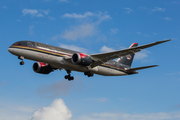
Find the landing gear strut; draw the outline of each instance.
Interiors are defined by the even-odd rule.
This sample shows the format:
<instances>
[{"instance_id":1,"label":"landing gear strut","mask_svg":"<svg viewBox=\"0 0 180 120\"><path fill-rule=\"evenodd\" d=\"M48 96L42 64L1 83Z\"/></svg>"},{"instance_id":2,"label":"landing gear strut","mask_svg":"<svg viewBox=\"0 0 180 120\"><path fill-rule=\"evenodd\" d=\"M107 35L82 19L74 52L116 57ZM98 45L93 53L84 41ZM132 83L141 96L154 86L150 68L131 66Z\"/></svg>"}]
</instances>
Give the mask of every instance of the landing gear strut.
<instances>
[{"instance_id":1,"label":"landing gear strut","mask_svg":"<svg viewBox=\"0 0 180 120\"><path fill-rule=\"evenodd\" d=\"M19 56L18 59L22 60L20 63L20 65L24 65L24 60L23 62L24 57L23 56Z\"/></svg>"},{"instance_id":2,"label":"landing gear strut","mask_svg":"<svg viewBox=\"0 0 180 120\"><path fill-rule=\"evenodd\" d=\"M64 78L70 80L68 81L74 80L74 77L70 75L71 71L70 70L66 70L68 74L67 76L66 74Z\"/></svg>"},{"instance_id":3,"label":"landing gear strut","mask_svg":"<svg viewBox=\"0 0 180 120\"><path fill-rule=\"evenodd\" d=\"M83 75L87 75L89 77L93 77L95 75L89 71L87 71L83 73L85 74Z\"/></svg>"}]
</instances>

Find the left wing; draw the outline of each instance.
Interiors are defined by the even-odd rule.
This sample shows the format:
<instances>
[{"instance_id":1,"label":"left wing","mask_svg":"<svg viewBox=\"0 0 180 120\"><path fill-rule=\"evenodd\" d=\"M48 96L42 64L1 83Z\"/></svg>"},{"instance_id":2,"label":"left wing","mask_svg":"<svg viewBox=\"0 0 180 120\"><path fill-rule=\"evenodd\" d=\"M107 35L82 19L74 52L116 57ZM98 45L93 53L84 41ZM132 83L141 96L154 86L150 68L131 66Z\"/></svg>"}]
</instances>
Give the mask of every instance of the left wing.
<instances>
[{"instance_id":1,"label":"left wing","mask_svg":"<svg viewBox=\"0 0 180 120\"><path fill-rule=\"evenodd\" d=\"M152 43L140 46L129 48L125 49L112 52L105 53L95 54L90 55L91 57L95 62L90 65L91 67L92 68L102 64L110 60L122 57L123 56L133 53L135 53L141 51L143 49L154 46L155 45L156 45L166 42L170 41L173 39L168 39L170 40L159 41Z\"/></svg>"}]
</instances>

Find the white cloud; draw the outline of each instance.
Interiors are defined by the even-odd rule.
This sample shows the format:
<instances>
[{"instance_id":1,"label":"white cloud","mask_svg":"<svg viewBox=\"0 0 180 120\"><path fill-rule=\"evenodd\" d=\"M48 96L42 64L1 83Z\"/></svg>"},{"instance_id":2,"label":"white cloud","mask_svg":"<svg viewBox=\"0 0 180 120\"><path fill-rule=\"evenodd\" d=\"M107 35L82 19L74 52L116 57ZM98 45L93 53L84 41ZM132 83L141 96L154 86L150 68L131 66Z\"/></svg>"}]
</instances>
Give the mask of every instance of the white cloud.
<instances>
[{"instance_id":1,"label":"white cloud","mask_svg":"<svg viewBox=\"0 0 180 120\"><path fill-rule=\"evenodd\" d=\"M76 76L76 81L74 82L70 82L67 80L62 80L55 82L51 84L45 85L41 85L38 89L37 91L38 95L49 98L53 98L55 97L67 95L71 90L76 91L81 91L82 86L83 88L82 83L82 81L77 77Z\"/></svg>"},{"instance_id":2,"label":"white cloud","mask_svg":"<svg viewBox=\"0 0 180 120\"><path fill-rule=\"evenodd\" d=\"M38 14L38 10L34 9L23 9L22 11L23 15L25 15L29 14L34 15Z\"/></svg>"},{"instance_id":3,"label":"white cloud","mask_svg":"<svg viewBox=\"0 0 180 120\"><path fill-rule=\"evenodd\" d=\"M7 9L7 6L3 6L0 8Z\"/></svg>"},{"instance_id":4,"label":"white cloud","mask_svg":"<svg viewBox=\"0 0 180 120\"><path fill-rule=\"evenodd\" d=\"M34 26L32 24L29 28L29 34L32 35L34 34L33 30Z\"/></svg>"},{"instance_id":5,"label":"white cloud","mask_svg":"<svg viewBox=\"0 0 180 120\"><path fill-rule=\"evenodd\" d=\"M169 17L165 17L164 20L168 21L173 20Z\"/></svg>"},{"instance_id":6,"label":"white cloud","mask_svg":"<svg viewBox=\"0 0 180 120\"><path fill-rule=\"evenodd\" d=\"M140 114L136 113L132 114L124 113L94 113L87 115L83 115L80 117L76 119L72 119L75 120L167 120L165 119L170 120L175 120L180 119L180 112L174 112L166 113L160 112L158 113L144 113Z\"/></svg>"},{"instance_id":7,"label":"white cloud","mask_svg":"<svg viewBox=\"0 0 180 120\"><path fill-rule=\"evenodd\" d=\"M24 16L27 15L31 15L31 17L43 17L44 15L48 15L49 14L49 10L44 10L40 9L42 10L32 9L23 9L22 12Z\"/></svg>"},{"instance_id":8,"label":"white cloud","mask_svg":"<svg viewBox=\"0 0 180 120\"><path fill-rule=\"evenodd\" d=\"M172 73L165 73L165 75L168 75L172 76L176 75L180 75L180 71Z\"/></svg>"},{"instance_id":9,"label":"white cloud","mask_svg":"<svg viewBox=\"0 0 180 120\"><path fill-rule=\"evenodd\" d=\"M4 110L0 110L0 114L1 118L0 119L3 120L30 120L30 116L28 116L28 115L16 112L14 112L7 110L8 111Z\"/></svg>"},{"instance_id":10,"label":"white cloud","mask_svg":"<svg viewBox=\"0 0 180 120\"><path fill-rule=\"evenodd\" d=\"M104 13L100 12L97 14L95 14L95 18L96 17L99 19L94 23L98 25L102 22L108 19L111 19L110 15L107 15L107 12Z\"/></svg>"},{"instance_id":11,"label":"white cloud","mask_svg":"<svg viewBox=\"0 0 180 120\"><path fill-rule=\"evenodd\" d=\"M5 120L179 120L180 118L180 111L171 112L167 112L147 113L133 113L117 112L115 113L109 112L95 113L85 114L75 117L72 118L72 115L71 110L69 110L65 103L62 99L58 98L60 99L55 99L49 106L38 109L36 105L36 107L24 106L16 106L8 105L11 107L3 106L5 105L0 105L0 119ZM93 98L89 100L92 100L100 102L106 102L107 100L107 98ZM173 107L179 108L180 104L176 105ZM125 101L124 99L120 99L121 101Z\"/></svg>"},{"instance_id":12,"label":"white cloud","mask_svg":"<svg viewBox=\"0 0 180 120\"><path fill-rule=\"evenodd\" d=\"M60 2L64 2L68 3L70 1L66 0L57 0ZM43 0L47 2L48 1L54 1L52 0Z\"/></svg>"},{"instance_id":13,"label":"white cloud","mask_svg":"<svg viewBox=\"0 0 180 120\"><path fill-rule=\"evenodd\" d=\"M157 33L153 33L153 35L157 35Z\"/></svg>"},{"instance_id":14,"label":"white cloud","mask_svg":"<svg viewBox=\"0 0 180 120\"><path fill-rule=\"evenodd\" d=\"M70 2L67 0L59 0L59 2Z\"/></svg>"},{"instance_id":15,"label":"white cloud","mask_svg":"<svg viewBox=\"0 0 180 120\"><path fill-rule=\"evenodd\" d=\"M149 9L143 6L140 6L139 9L145 10L149 10Z\"/></svg>"},{"instance_id":16,"label":"white cloud","mask_svg":"<svg viewBox=\"0 0 180 120\"><path fill-rule=\"evenodd\" d=\"M100 52L104 52L103 53L115 51L115 49L111 48L108 47L104 45L100 50Z\"/></svg>"},{"instance_id":17,"label":"white cloud","mask_svg":"<svg viewBox=\"0 0 180 120\"><path fill-rule=\"evenodd\" d=\"M139 32L136 32L136 34L141 35L143 33Z\"/></svg>"},{"instance_id":18,"label":"white cloud","mask_svg":"<svg viewBox=\"0 0 180 120\"><path fill-rule=\"evenodd\" d=\"M72 50L84 53L87 53L88 50L84 48L75 46L76 45L72 45L60 44L60 47Z\"/></svg>"},{"instance_id":19,"label":"white cloud","mask_svg":"<svg viewBox=\"0 0 180 120\"><path fill-rule=\"evenodd\" d=\"M103 13L101 12L97 13L93 13L88 11L83 14L72 13L72 14L67 13L62 16L62 17L67 18L71 18L80 19L89 17L93 17L98 18L99 22L101 22L105 20L106 19L111 19L110 15L107 15L107 12Z\"/></svg>"},{"instance_id":20,"label":"white cloud","mask_svg":"<svg viewBox=\"0 0 180 120\"><path fill-rule=\"evenodd\" d=\"M42 109L39 109L33 113L32 118L31 120L71 120L69 119L73 117L72 116L71 112L67 107L62 99L57 99L53 101L50 106L41 108Z\"/></svg>"},{"instance_id":21,"label":"white cloud","mask_svg":"<svg viewBox=\"0 0 180 120\"><path fill-rule=\"evenodd\" d=\"M52 97L62 96L67 94L71 89L73 89L74 86L72 82L70 82L67 80L63 80L56 82L49 85L42 85L39 87L37 91L39 95L46 96L51 98Z\"/></svg>"},{"instance_id":22,"label":"white cloud","mask_svg":"<svg viewBox=\"0 0 180 120\"><path fill-rule=\"evenodd\" d=\"M134 59L137 60L142 60L148 57L148 53L150 53L150 52L146 50L142 50L142 51L136 53Z\"/></svg>"},{"instance_id":23,"label":"white cloud","mask_svg":"<svg viewBox=\"0 0 180 120\"><path fill-rule=\"evenodd\" d=\"M94 24L83 24L76 26L72 28L69 30L65 30L65 31L62 35L61 34L62 38L69 40L74 40L74 41L80 38L83 38L93 36L95 33L96 32Z\"/></svg>"},{"instance_id":24,"label":"white cloud","mask_svg":"<svg viewBox=\"0 0 180 120\"><path fill-rule=\"evenodd\" d=\"M141 32L136 32L137 35L142 35L146 37L150 35L149 34L145 34ZM153 32L155 33L150 34L153 35L157 35L157 33Z\"/></svg>"},{"instance_id":25,"label":"white cloud","mask_svg":"<svg viewBox=\"0 0 180 120\"><path fill-rule=\"evenodd\" d=\"M53 40L58 40L56 39L63 38L69 40L74 40L74 41L78 39L82 39L87 37L91 37L98 34L96 33L99 33L98 28L99 24L104 21L108 19L111 19L110 15L107 15L106 11L105 13L100 12L98 13L85 12L84 14L79 14L73 13L71 14L67 13L62 16L62 17L67 18L74 18L79 20L81 20L77 22L81 23L79 25L75 25L73 26L69 29L67 29L62 33L58 35L52 37ZM83 18L89 18L87 19L81 19ZM94 22L89 22L93 20L94 20Z\"/></svg>"},{"instance_id":26,"label":"white cloud","mask_svg":"<svg viewBox=\"0 0 180 120\"><path fill-rule=\"evenodd\" d=\"M49 16L48 18L51 20L56 20L56 18Z\"/></svg>"},{"instance_id":27,"label":"white cloud","mask_svg":"<svg viewBox=\"0 0 180 120\"><path fill-rule=\"evenodd\" d=\"M111 34L117 34L118 30L117 28L113 29L109 29L111 30Z\"/></svg>"},{"instance_id":28,"label":"white cloud","mask_svg":"<svg viewBox=\"0 0 180 120\"><path fill-rule=\"evenodd\" d=\"M176 4L180 4L180 1L175 1L172 3Z\"/></svg>"},{"instance_id":29,"label":"white cloud","mask_svg":"<svg viewBox=\"0 0 180 120\"><path fill-rule=\"evenodd\" d=\"M100 98L89 98L88 101L94 101L103 102L107 102L108 99L104 97Z\"/></svg>"},{"instance_id":30,"label":"white cloud","mask_svg":"<svg viewBox=\"0 0 180 120\"><path fill-rule=\"evenodd\" d=\"M157 7L152 8L154 9L150 8L152 9L144 7L138 7L143 10L147 10L149 13L158 12L163 12L167 10L165 8Z\"/></svg>"},{"instance_id":31,"label":"white cloud","mask_svg":"<svg viewBox=\"0 0 180 120\"><path fill-rule=\"evenodd\" d=\"M52 0L43 0L46 1L54 1Z\"/></svg>"},{"instance_id":32,"label":"white cloud","mask_svg":"<svg viewBox=\"0 0 180 120\"><path fill-rule=\"evenodd\" d=\"M15 106L11 104L6 105L6 107L3 103L1 106L0 104L0 120L30 120L30 119L33 111L37 109L37 107L31 106L20 106L22 105L17 106L17 105Z\"/></svg>"},{"instance_id":33,"label":"white cloud","mask_svg":"<svg viewBox=\"0 0 180 120\"><path fill-rule=\"evenodd\" d=\"M107 41L107 37L103 34L98 34L99 36L98 35L96 41L101 41L106 42Z\"/></svg>"},{"instance_id":34,"label":"white cloud","mask_svg":"<svg viewBox=\"0 0 180 120\"><path fill-rule=\"evenodd\" d=\"M39 12L44 13L42 14L48 15L50 11L49 9L47 10L41 10L43 9L39 10Z\"/></svg>"},{"instance_id":35,"label":"white cloud","mask_svg":"<svg viewBox=\"0 0 180 120\"><path fill-rule=\"evenodd\" d=\"M160 11L164 12L166 10L164 8L156 7L153 9L152 8L152 12Z\"/></svg>"},{"instance_id":36,"label":"white cloud","mask_svg":"<svg viewBox=\"0 0 180 120\"><path fill-rule=\"evenodd\" d=\"M134 11L130 8L123 8L125 9L127 14L129 14Z\"/></svg>"},{"instance_id":37,"label":"white cloud","mask_svg":"<svg viewBox=\"0 0 180 120\"><path fill-rule=\"evenodd\" d=\"M144 34L145 37L150 36L148 34Z\"/></svg>"},{"instance_id":38,"label":"white cloud","mask_svg":"<svg viewBox=\"0 0 180 120\"><path fill-rule=\"evenodd\" d=\"M68 13L65 14L61 17L70 18L74 18L78 19L85 18L91 16L95 15L94 14L90 12L85 12L84 15L75 13L70 14Z\"/></svg>"}]
</instances>

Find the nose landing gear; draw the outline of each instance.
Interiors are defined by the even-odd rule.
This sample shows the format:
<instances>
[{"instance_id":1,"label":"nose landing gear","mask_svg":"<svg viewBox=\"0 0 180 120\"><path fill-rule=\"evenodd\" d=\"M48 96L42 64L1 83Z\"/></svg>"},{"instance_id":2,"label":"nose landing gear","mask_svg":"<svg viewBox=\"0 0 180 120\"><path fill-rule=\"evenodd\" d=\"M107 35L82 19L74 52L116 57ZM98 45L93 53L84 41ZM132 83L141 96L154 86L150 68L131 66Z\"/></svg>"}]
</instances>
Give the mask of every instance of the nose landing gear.
<instances>
[{"instance_id":1,"label":"nose landing gear","mask_svg":"<svg viewBox=\"0 0 180 120\"><path fill-rule=\"evenodd\" d=\"M74 80L74 77L70 75L71 71L70 70L66 70L66 71L68 74L67 76L66 74L64 78L70 80L68 81Z\"/></svg>"},{"instance_id":2,"label":"nose landing gear","mask_svg":"<svg viewBox=\"0 0 180 120\"><path fill-rule=\"evenodd\" d=\"M20 63L20 65L24 65L24 60L23 62L24 57L23 56L19 56L18 59L22 60Z\"/></svg>"}]
</instances>

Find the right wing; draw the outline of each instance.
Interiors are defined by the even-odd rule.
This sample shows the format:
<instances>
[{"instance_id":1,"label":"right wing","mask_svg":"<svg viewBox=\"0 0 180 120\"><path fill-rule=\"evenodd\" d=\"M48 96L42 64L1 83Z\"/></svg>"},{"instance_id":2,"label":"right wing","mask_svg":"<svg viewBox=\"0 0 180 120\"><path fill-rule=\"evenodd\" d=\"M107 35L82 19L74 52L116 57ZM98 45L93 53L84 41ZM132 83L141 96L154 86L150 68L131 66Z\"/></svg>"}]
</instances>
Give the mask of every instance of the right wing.
<instances>
[{"instance_id":1,"label":"right wing","mask_svg":"<svg viewBox=\"0 0 180 120\"><path fill-rule=\"evenodd\" d=\"M95 54L90 55L91 57L95 62L91 64L91 68L95 67L104 63L110 60L122 57L123 56L133 53L135 53L141 51L143 49L154 46L155 45L156 45L166 42L170 41L173 39L168 39L170 40L159 41L152 43L140 46L129 48L125 49L112 52L105 53Z\"/></svg>"}]
</instances>

